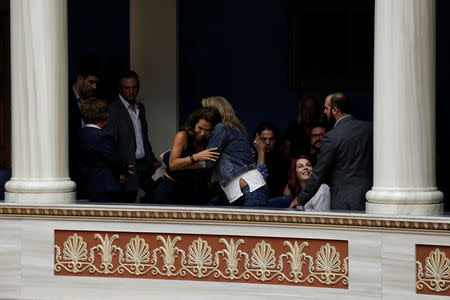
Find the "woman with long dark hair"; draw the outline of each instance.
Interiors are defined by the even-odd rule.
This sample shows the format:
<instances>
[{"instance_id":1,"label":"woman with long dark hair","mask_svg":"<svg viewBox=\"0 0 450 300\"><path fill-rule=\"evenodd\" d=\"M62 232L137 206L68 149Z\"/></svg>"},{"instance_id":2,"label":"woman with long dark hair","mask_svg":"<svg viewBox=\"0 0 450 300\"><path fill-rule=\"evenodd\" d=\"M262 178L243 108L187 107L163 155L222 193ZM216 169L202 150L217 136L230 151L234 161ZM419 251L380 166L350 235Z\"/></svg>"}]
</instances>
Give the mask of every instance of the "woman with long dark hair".
<instances>
[{"instance_id":1,"label":"woman with long dark hair","mask_svg":"<svg viewBox=\"0 0 450 300\"><path fill-rule=\"evenodd\" d=\"M213 127L221 120L220 114L216 110L209 108L201 108L190 115L185 125L184 130L179 131L175 136L173 144L169 156L168 165L163 178L156 188L153 198L153 202L161 204L205 204L209 198L213 196L210 190L210 175L208 170L191 168L194 163L207 160L216 161L220 154L216 151L217 147L204 150Z\"/></svg>"},{"instance_id":2,"label":"woman with long dark hair","mask_svg":"<svg viewBox=\"0 0 450 300\"><path fill-rule=\"evenodd\" d=\"M310 157L302 155L296 159L289 172L289 179L284 191L284 196L271 199L269 199L269 207L292 208L290 205L294 199L298 197L301 192L306 186L312 172L313 168ZM324 211L330 210L330 190L327 184L322 184L315 195L304 207L305 210Z\"/></svg>"}]
</instances>

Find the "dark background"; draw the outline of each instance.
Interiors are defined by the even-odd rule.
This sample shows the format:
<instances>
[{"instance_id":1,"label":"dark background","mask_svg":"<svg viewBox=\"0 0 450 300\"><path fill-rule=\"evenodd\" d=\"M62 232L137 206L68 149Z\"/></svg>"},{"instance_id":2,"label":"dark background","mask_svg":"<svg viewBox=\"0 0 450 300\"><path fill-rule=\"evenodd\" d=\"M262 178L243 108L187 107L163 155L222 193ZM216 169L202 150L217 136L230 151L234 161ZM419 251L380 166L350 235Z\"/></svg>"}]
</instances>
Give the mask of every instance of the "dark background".
<instances>
[{"instance_id":1,"label":"dark background","mask_svg":"<svg viewBox=\"0 0 450 300\"><path fill-rule=\"evenodd\" d=\"M179 60L180 82L180 115L181 125L191 111L198 107L202 98L212 96L223 96L230 101L249 132L253 132L257 124L265 120L274 121L283 132L290 123L297 119L297 106L299 96L303 94L315 94L323 97L333 91L344 91L354 99L354 115L360 119L372 120L373 48L373 1L275 1L271 0L251 1L218 1L198 0L196 1L179 1Z\"/></svg>"},{"instance_id":2,"label":"dark background","mask_svg":"<svg viewBox=\"0 0 450 300\"><path fill-rule=\"evenodd\" d=\"M130 7L129 0L68 0L68 33L69 39L68 43L69 53L69 78L71 83L75 82L75 78L79 65L87 61L95 63L97 66L101 75L101 82L99 86L99 91L102 96L111 97L116 81L117 76L122 72L130 68Z\"/></svg>"}]
</instances>

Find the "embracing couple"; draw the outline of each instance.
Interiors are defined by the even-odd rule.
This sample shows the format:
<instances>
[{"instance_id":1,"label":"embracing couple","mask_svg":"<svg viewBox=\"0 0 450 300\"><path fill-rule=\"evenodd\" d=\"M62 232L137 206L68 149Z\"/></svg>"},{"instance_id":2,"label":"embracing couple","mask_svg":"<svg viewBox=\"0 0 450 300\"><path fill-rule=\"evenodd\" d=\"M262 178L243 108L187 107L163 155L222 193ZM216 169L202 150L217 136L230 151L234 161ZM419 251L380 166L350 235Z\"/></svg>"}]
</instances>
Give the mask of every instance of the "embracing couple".
<instances>
[{"instance_id":1,"label":"embracing couple","mask_svg":"<svg viewBox=\"0 0 450 300\"><path fill-rule=\"evenodd\" d=\"M206 204L214 204L221 201L213 200L224 195L229 205L238 206L256 206L263 207L267 205L268 191L263 177L257 169L245 129L237 117L230 103L224 97L210 97L202 100L202 108L194 112L189 118L184 129L176 134L171 151L164 154L167 167L166 172L161 182L157 187L153 198L155 203ZM221 188L214 189L214 178Z\"/></svg>"}]
</instances>

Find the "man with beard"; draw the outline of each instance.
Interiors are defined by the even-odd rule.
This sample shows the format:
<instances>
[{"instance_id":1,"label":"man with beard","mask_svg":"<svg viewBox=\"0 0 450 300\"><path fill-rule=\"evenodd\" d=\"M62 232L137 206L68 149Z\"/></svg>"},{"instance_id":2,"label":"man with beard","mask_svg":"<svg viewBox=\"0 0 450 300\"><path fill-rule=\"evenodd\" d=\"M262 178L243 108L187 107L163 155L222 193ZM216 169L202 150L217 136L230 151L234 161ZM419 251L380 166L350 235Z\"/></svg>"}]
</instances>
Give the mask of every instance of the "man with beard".
<instances>
[{"instance_id":1,"label":"man with beard","mask_svg":"<svg viewBox=\"0 0 450 300\"><path fill-rule=\"evenodd\" d=\"M80 183L80 174L78 158L79 158L78 152L79 144L79 129L86 127L80 113L80 107L84 100L95 97L99 80L98 69L95 63L85 62L80 65L75 81L72 85L69 85L69 95L68 100L69 118L69 172L71 179L79 185ZM82 193L80 188L77 188L77 199L85 198L86 195Z\"/></svg>"},{"instance_id":2,"label":"man with beard","mask_svg":"<svg viewBox=\"0 0 450 300\"><path fill-rule=\"evenodd\" d=\"M314 161L313 163L315 164L320 155L320 150L322 139L323 134L327 132L325 124L320 123L316 123L311 126L310 147L309 155Z\"/></svg>"},{"instance_id":3,"label":"man with beard","mask_svg":"<svg viewBox=\"0 0 450 300\"><path fill-rule=\"evenodd\" d=\"M335 121L334 128L322 136L321 154L308 182L306 186L297 199L291 203L291 207L297 207L301 209L315 194L320 186L328 175L331 194L331 209L344 210L365 210L365 194L371 188L373 175L372 170L373 134L371 124L369 123L357 120L350 114L350 99L342 93L334 93L327 96L324 111L328 118Z\"/></svg>"},{"instance_id":4,"label":"man with beard","mask_svg":"<svg viewBox=\"0 0 450 300\"><path fill-rule=\"evenodd\" d=\"M306 96L302 96L299 102L298 113L298 118L297 122L289 125L285 133L286 151L287 155L294 159L300 155L307 153L309 150L309 143L312 123L321 122L321 104L318 96L307 95Z\"/></svg>"}]
</instances>

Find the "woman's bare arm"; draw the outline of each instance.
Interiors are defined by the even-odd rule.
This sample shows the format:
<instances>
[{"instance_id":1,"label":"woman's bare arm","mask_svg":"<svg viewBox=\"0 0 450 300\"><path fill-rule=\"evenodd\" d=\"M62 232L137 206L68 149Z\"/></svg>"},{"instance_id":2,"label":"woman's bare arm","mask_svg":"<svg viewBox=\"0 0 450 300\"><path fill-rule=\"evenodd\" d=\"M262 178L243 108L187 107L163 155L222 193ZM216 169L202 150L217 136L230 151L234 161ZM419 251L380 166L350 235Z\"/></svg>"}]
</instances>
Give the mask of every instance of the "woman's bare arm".
<instances>
[{"instance_id":1,"label":"woman's bare arm","mask_svg":"<svg viewBox=\"0 0 450 300\"><path fill-rule=\"evenodd\" d=\"M257 134L253 142L256 150L258 159L257 160L257 164L260 165L265 164L265 157L264 144L261 139L260 139L258 134Z\"/></svg>"},{"instance_id":2,"label":"woman's bare arm","mask_svg":"<svg viewBox=\"0 0 450 300\"><path fill-rule=\"evenodd\" d=\"M180 131L175 135L173 143L169 160L169 169L172 171L183 169L187 166L192 164L188 157L184 157L184 158L181 157L181 153L186 149L187 145L187 133L184 131Z\"/></svg>"},{"instance_id":3,"label":"woman's bare arm","mask_svg":"<svg viewBox=\"0 0 450 300\"><path fill-rule=\"evenodd\" d=\"M182 152L186 149L187 145L187 133L184 131L180 131L175 136L169 160L169 167L171 171L193 168L194 162L198 162L200 161L207 160L214 161L218 159L219 153L214 151L218 148L212 148L201 151L192 155L193 162L189 156L181 157Z\"/></svg>"}]
</instances>

